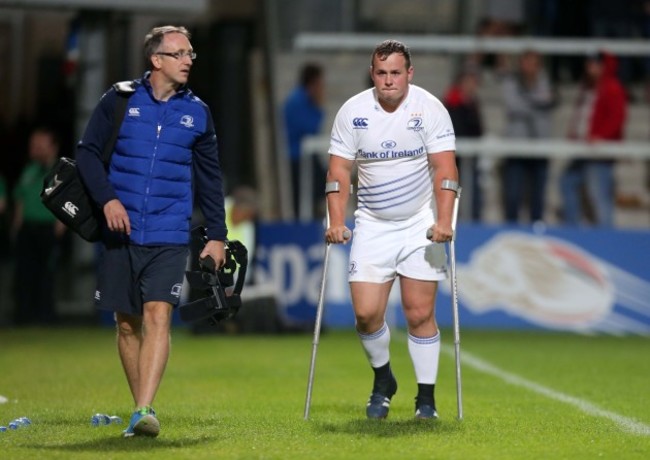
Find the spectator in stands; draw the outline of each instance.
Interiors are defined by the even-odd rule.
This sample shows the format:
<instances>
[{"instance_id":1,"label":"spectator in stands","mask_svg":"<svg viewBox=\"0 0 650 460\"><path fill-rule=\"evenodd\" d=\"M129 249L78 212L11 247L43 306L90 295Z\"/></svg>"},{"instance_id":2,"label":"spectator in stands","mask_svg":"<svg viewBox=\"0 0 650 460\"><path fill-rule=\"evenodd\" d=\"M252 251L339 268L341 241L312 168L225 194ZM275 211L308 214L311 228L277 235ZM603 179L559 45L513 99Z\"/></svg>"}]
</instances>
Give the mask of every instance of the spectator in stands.
<instances>
[{"instance_id":1,"label":"spectator in stands","mask_svg":"<svg viewBox=\"0 0 650 460\"><path fill-rule=\"evenodd\" d=\"M558 37L583 39L589 36L590 30L588 11L590 0L574 0L570 1L554 0L528 0L526 4L528 21L530 25L529 30L532 35L546 37ZM545 56L545 61L548 65L551 81L555 83L562 81L578 82L581 78L583 66L583 60L580 56L570 55L559 55L552 53Z\"/></svg>"},{"instance_id":2,"label":"spectator in stands","mask_svg":"<svg viewBox=\"0 0 650 460\"><path fill-rule=\"evenodd\" d=\"M587 57L585 64L585 75L574 108L574 112L569 129L569 138L594 143L605 141L620 141L623 137L627 106L625 91L617 76L617 59L606 51ZM581 159L572 161L568 166L561 179L561 190L564 201L564 219L567 224L576 225L580 223L582 215L581 191L583 186L589 199L595 224L609 226L613 225L614 195L614 161L607 159Z\"/></svg>"},{"instance_id":3,"label":"spectator in stands","mask_svg":"<svg viewBox=\"0 0 650 460\"><path fill-rule=\"evenodd\" d=\"M483 10L483 19L485 22L485 34L492 36L511 36L520 35L525 25L526 8L524 0L485 0L482 2Z\"/></svg>"},{"instance_id":4,"label":"spectator in stands","mask_svg":"<svg viewBox=\"0 0 650 460\"><path fill-rule=\"evenodd\" d=\"M299 216L300 188L300 176L301 144L306 136L318 134L321 130L322 123L324 116L324 99L325 95L324 74L322 67L318 64L308 63L301 68L299 76L299 83L291 92L284 103L283 110L284 124L286 133L290 163L293 204L295 217ZM314 184L322 184L325 176L325 170L318 161L313 162ZM324 197L324 191L315 192L313 199Z\"/></svg>"},{"instance_id":5,"label":"spectator in stands","mask_svg":"<svg viewBox=\"0 0 650 460\"><path fill-rule=\"evenodd\" d=\"M456 138L473 138L482 136L483 130L482 114L478 96L479 82L479 75L476 70L469 68L460 72L443 98L443 103L447 109L451 118ZM475 157L467 160L461 160L459 165L459 174L461 178L467 175L471 175L471 220L480 222L482 204L481 200L478 161ZM472 169L468 172L460 166L468 166Z\"/></svg>"},{"instance_id":6,"label":"spectator in stands","mask_svg":"<svg viewBox=\"0 0 650 460\"><path fill-rule=\"evenodd\" d=\"M543 67L541 56L537 52L527 51L519 57L517 69L513 72L506 72L502 78L502 90L504 105L506 112L506 137L513 139L542 139L550 137L552 126L552 110L556 99L548 76ZM503 170L503 183L505 214L506 221L510 223L518 223L520 210L527 195L529 203L529 218L531 223L544 220L546 186L548 173L548 160L544 158L527 158L516 157L504 159Z\"/></svg>"},{"instance_id":7,"label":"spectator in stands","mask_svg":"<svg viewBox=\"0 0 650 460\"><path fill-rule=\"evenodd\" d=\"M13 193L15 210L11 233L15 239L15 267L14 282L15 304L15 323L19 325L30 324L47 324L56 321L56 313L54 295L54 278L59 241L65 230L64 225L53 216L41 202L40 195L44 177L57 159L59 151L58 133L47 127L37 127L30 134L28 147L30 161L23 171Z\"/></svg>"},{"instance_id":8,"label":"spectator in stands","mask_svg":"<svg viewBox=\"0 0 650 460\"><path fill-rule=\"evenodd\" d=\"M484 0L481 4L481 16L476 28L476 34L480 37L495 37L500 38L518 36L523 32L525 26L526 8L524 0ZM469 55L467 58L468 63L475 65L484 66L490 68L500 68L505 55L489 53L476 52Z\"/></svg>"},{"instance_id":9,"label":"spectator in stands","mask_svg":"<svg viewBox=\"0 0 650 460\"><path fill-rule=\"evenodd\" d=\"M591 36L598 38L631 39L637 37L640 31L641 23L640 19L643 14L643 0L590 0L587 9ZM633 80L633 59L628 57L623 57L618 59L618 76L625 87Z\"/></svg>"}]
</instances>

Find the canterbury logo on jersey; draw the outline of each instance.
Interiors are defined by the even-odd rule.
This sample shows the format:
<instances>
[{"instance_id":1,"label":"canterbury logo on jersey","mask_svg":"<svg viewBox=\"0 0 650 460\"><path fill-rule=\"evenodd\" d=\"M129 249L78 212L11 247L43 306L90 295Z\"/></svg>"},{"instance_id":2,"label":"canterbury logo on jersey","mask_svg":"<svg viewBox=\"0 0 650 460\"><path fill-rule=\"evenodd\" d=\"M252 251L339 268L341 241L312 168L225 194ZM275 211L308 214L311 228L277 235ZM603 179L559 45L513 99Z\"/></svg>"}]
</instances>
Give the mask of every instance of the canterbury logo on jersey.
<instances>
[{"instance_id":1,"label":"canterbury logo on jersey","mask_svg":"<svg viewBox=\"0 0 650 460\"><path fill-rule=\"evenodd\" d=\"M353 122L354 129L364 129L368 127L367 118L361 117L356 117L357 118L354 118L352 124Z\"/></svg>"},{"instance_id":2,"label":"canterbury logo on jersey","mask_svg":"<svg viewBox=\"0 0 650 460\"><path fill-rule=\"evenodd\" d=\"M130 107L128 111L128 115L131 117L139 117L140 115L140 108L138 107Z\"/></svg>"}]
</instances>

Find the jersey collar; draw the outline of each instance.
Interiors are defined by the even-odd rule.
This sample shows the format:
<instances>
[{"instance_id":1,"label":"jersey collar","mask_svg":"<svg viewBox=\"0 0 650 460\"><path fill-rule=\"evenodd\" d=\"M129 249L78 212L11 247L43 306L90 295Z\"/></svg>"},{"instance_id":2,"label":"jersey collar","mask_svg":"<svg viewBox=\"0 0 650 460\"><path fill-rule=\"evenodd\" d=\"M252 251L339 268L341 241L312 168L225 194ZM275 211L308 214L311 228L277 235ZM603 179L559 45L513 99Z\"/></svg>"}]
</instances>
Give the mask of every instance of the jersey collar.
<instances>
[{"instance_id":1,"label":"jersey collar","mask_svg":"<svg viewBox=\"0 0 650 460\"><path fill-rule=\"evenodd\" d=\"M412 84L408 84L408 91L406 97L402 102L398 108L394 113L398 111L407 109L409 105L412 93ZM380 111L390 113L385 111L379 102L377 96L376 92L374 87L371 89L374 101L374 107L376 111Z\"/></svg>"}]
</instances>

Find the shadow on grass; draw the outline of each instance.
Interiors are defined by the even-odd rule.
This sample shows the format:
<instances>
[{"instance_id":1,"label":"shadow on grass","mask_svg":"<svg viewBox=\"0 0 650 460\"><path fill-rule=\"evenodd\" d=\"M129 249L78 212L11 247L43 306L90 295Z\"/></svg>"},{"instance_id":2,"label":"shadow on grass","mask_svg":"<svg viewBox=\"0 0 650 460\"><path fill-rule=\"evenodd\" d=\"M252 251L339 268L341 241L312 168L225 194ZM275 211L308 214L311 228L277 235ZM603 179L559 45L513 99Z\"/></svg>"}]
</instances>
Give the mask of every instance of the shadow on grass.
<instances>
[{"instance_id":1,"label":"shadow on grass","mask_svg":"<svg viewBox=\"0 0 650 460\"><path fill-rule=\"evenodd\" d=\"M156 438L152 438L141 436L136 436L129 438L124 438L121 433L122 427L112 433L107 433L103 436L97 432L103 428L86 426L81 430L90 432L93 439L72 439L67 441L60 438L53 438L51 442L31 443L19 446L25 448L69 452L134 452L173 448L181 448L197 446L208 444L218 440L221 436L212 434L218 431L219 422L217 418L213 416L204 418L198 418L194 416L185 417L181 416L174 418L173 424L166 424L160 436ZM45 424L54 432L63 427L78 425L77 419L59 418ZM190 431L186 431L190 427L198 427L202 428L200 432L194 428ZM82 433L75 430L74 436ZM107 431L109 427L104 427Z\"/></svg>"},{"instance_id":2,"label":"shadow on grass","mask_svg":"<svg viewBox=\"0 0 650 460\"><path fill-rule=\"evenodd\" d=\"M336 434L340 433L367 436L386 438L390 438L406 436L411 436L415 434L434 434L453 433L463 430L462 424L456 421L450 422L445 422L438 420L418 420L414 419L402 420L376 420L360 419L341 423L317 423L314 428L322 433Z\"/></svg>"},{"instance_id":3,"label":"shadow on grass","mask_svg":"<svg viewBox=\"0 0 650 460\"><path fill-rule=\"evenodd\" d=\"M149 451L158 449L179 448L196 446L213 442L217 438L209 436L205 436L198 438L174 439L135 437L126 439L120 436L91 440L75 443L51 445L45 444L32 444L20 446L26 448L58 451L79 452L90 451L98 453L101 452L126 452Z\"/></svg>"}]
</instances>

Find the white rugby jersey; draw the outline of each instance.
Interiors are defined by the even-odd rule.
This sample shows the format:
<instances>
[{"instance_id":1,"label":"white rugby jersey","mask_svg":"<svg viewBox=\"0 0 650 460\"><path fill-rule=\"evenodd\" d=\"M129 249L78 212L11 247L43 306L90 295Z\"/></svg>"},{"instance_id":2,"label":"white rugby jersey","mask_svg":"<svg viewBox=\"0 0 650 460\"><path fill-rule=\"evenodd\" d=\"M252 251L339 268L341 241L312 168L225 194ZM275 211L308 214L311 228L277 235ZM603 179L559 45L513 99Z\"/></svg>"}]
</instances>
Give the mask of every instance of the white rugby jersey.
<instances>
[{"instance_id":1,"label":"white rugby jersey","mask_svg":"<svg viewBox=\"0 0 650 460\"><path fill-rule=\"evenodd\" d=\"M427 155L447 151L455 151L455 136L451 120L445 106L434 96L416 85L409 85L408 95L395 112L387 113L375 98L373 88L364 91L349 99L337 113L331 135L329 153L357 162L358 174L358 206L355 215L391 220L403 220L429 208L435 212L435 203L433 193L433 173L430 169Z\"/></svg>"}]
</instances>

